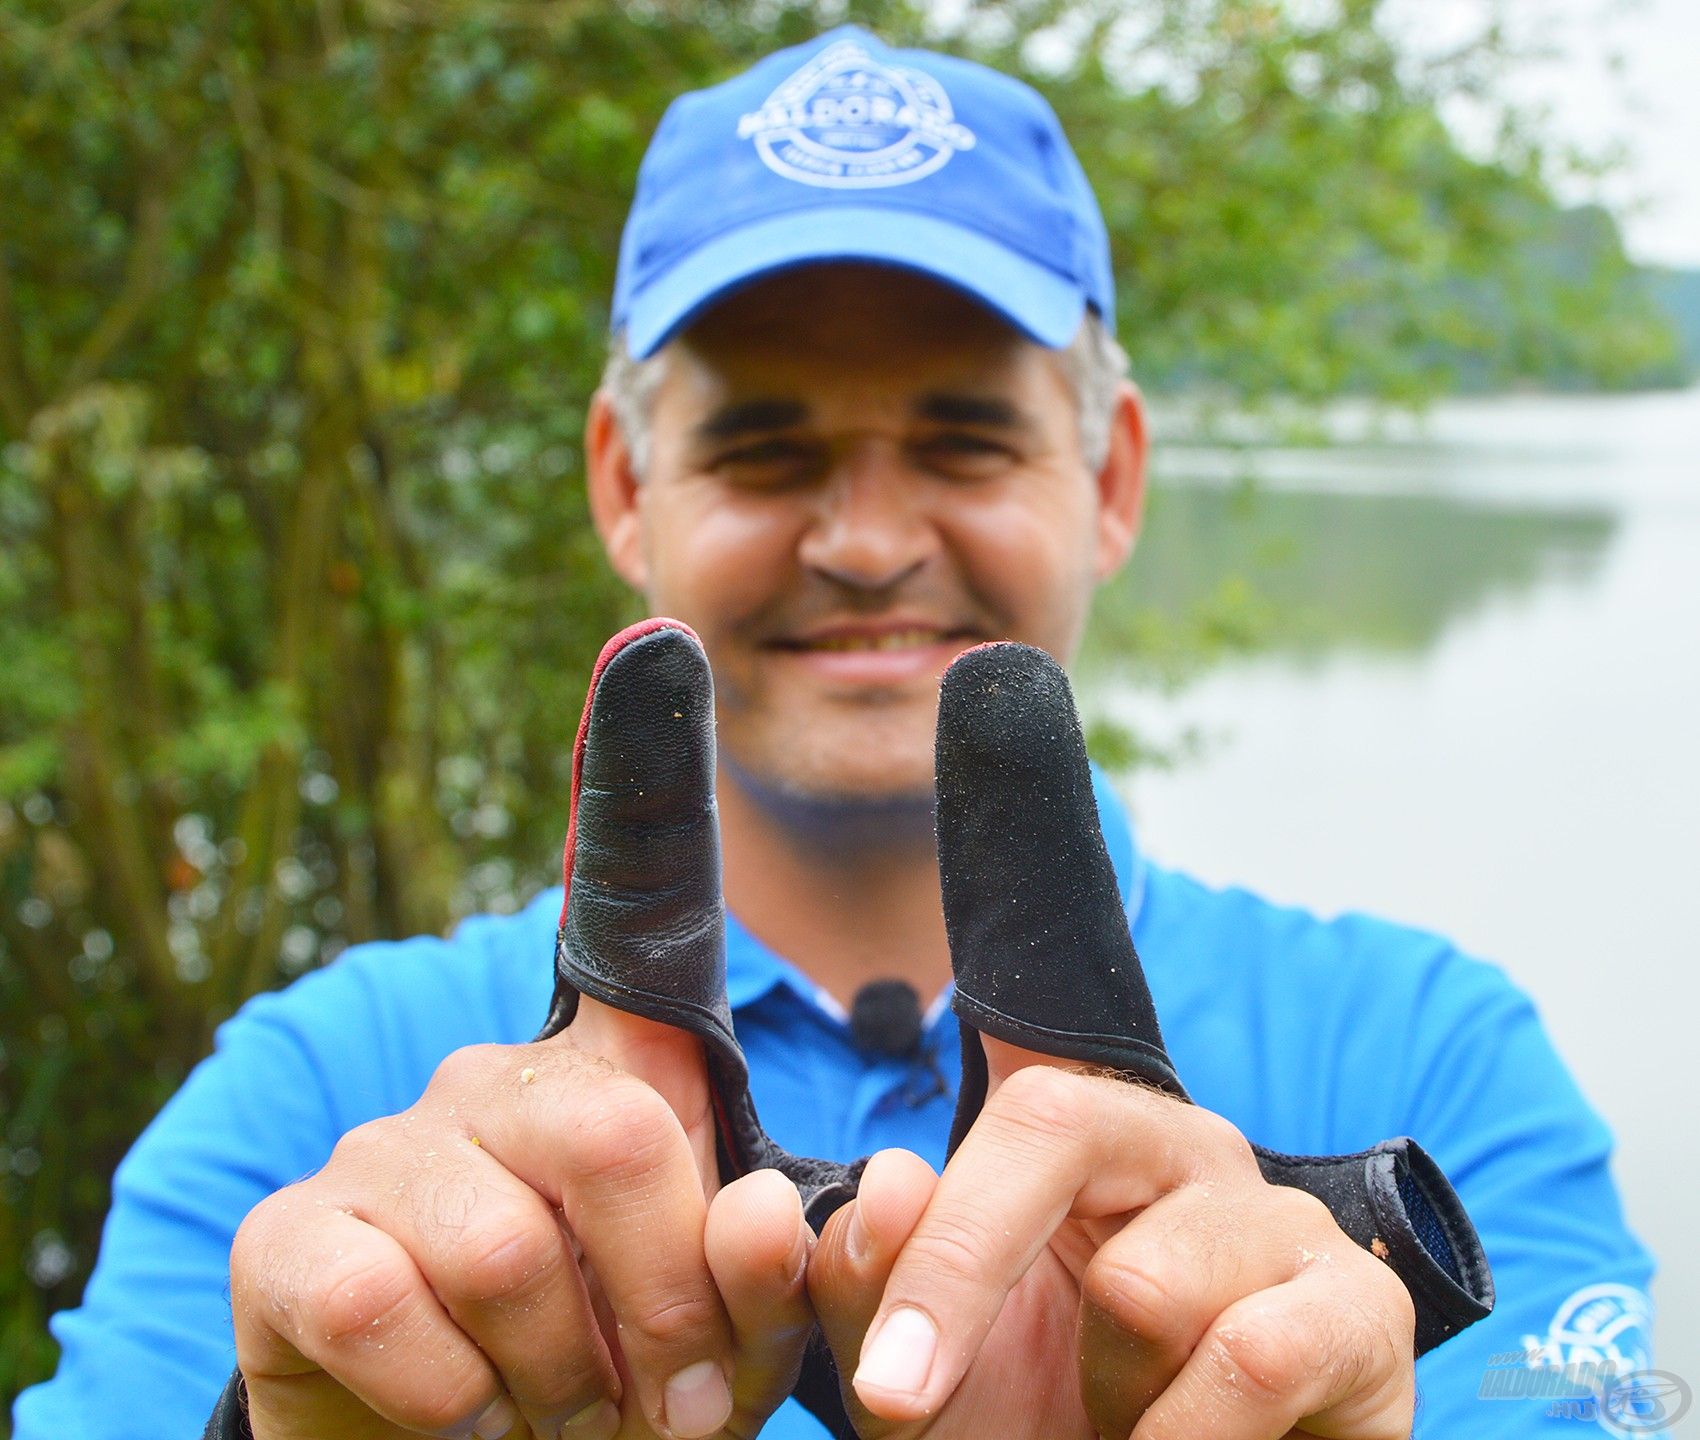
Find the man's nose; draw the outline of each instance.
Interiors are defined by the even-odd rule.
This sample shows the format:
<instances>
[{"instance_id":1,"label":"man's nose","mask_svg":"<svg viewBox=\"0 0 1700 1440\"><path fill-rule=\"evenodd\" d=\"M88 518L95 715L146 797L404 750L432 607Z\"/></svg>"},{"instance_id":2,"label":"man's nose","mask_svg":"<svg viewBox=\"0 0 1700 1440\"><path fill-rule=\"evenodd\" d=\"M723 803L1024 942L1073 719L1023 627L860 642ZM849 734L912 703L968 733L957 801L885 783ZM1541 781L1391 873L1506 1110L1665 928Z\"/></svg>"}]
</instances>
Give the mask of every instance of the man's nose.
<instances>
[{"instance_id":1,"label":"man's nose","mask_svg":"<svg viewBox=\"0 0 1700 1440\"><path fill-rule=\"evenodd\" d=\"M852 446L835 457L833 472L818 493L818 511L799 547L799 559L810 568L851 588L873 590L893 586L924 566L937 552L940 543L925 503L922 477L915 475L896 448L881 440L869 439Z\"/></svg>"}]
</instances>

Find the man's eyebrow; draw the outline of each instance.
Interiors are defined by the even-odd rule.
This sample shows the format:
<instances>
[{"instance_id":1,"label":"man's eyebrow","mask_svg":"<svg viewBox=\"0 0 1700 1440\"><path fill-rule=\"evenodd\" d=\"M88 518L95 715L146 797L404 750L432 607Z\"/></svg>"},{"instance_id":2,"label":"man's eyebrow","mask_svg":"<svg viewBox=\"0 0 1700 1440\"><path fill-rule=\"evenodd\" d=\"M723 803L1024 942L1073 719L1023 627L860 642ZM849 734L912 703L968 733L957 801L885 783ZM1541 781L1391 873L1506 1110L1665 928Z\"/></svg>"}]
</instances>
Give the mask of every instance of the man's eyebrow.
<instances>
[{"instance_id":1,"label":"man's eyebrow","mask_svg":"<svg viewBox=\"0 0 1700 1440\"><path fill-rule=\"evenodd\" d=\"M748 434L788 428L804 422L808 416L808 407L799 401L790 399L758 398L729 403L713 413L694 428L694 437L700 443L724 442Z\"/></svg>"},{"instance_id":2,"label":"man's eyebrow","mask_svg":"<svg viewBox=\"0 0 1700 1440\"><path fill-rule=\"evenodd\" d=\"M1032 420L1014 404L1000 397L959 393L933 392L920 397L912 408L918 417L944 424L961 424L1015 430L1032 428Z\"/></svg>"}]
</instances>

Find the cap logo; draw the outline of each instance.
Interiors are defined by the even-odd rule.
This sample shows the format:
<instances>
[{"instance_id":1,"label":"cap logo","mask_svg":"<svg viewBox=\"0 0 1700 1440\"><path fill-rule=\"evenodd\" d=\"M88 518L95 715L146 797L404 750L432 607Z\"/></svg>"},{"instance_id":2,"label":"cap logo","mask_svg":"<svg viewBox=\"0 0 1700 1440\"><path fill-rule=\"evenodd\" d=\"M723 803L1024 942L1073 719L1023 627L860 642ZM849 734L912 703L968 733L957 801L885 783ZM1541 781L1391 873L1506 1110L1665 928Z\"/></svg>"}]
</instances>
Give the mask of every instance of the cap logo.
<instances>
[{"instance_id":1,"label":"cap logo","mask_svg":"<svg viewBox=\"0 0 1700 1440\"><path fill-rule=\"evenodd\" d=\"M737 133L740 139L753 139L762 161L780 177L827 188L872 188L906 184L936 172L957 152L974 146L975 134L955 120L950 98L935 78L922 70L877 62L858 42L843 39L822 50L773 91L760 109L740 116Z\"/></svg>"}]
</instances>

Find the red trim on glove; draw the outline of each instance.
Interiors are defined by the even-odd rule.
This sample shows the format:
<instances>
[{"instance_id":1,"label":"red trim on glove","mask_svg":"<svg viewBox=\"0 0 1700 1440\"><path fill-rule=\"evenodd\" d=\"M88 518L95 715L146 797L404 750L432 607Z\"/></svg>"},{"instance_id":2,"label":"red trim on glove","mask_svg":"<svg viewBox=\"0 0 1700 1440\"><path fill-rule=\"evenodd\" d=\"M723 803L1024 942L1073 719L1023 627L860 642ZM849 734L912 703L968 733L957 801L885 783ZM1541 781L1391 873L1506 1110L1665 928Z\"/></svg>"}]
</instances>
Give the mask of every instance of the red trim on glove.
<instances>
[{"instance_id":1,"label":"red trim on glove","mask_svg":"<svg viewBox=\"0 0 1700 1440\"><path fill-rule=\"evenodd\" d=\"M566 893L559 923L565 922L571 887L573 865L576 848L577 819L582 767L593 703L602 674L615 655L639 638L663 629L675 629L689 636L700 645L700 637L684 622L666 617L651 617L626 628L609 639L601 650L594 667L574 744L570 799L569 821L563 852L563 881Z\"/></svg>"}]
</instances>

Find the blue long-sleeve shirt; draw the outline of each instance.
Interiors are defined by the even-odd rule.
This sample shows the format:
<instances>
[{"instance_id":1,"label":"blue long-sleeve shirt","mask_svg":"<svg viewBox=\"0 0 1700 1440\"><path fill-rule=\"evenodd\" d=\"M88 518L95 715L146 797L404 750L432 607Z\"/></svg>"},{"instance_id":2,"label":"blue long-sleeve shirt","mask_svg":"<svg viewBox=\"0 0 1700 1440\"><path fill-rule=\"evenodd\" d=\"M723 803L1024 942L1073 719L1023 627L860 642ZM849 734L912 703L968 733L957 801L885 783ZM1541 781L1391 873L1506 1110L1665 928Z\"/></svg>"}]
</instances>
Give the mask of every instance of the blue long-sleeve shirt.
<instances>
[{"instance_id":1,"label":"blue long-sleeve shirt","mask_svg":"<svg viewBox=\"0 0 1700 1440\"><path fill-rule=\"evenodd\" d=\"M1214 890L1143 857L1119 802L1099 779L1100 818L1171 1054L1194 1099L1266 1146L1301 1155L1357 1151L1396 1134L1416 1137L1448 1174L1475 1222L1494 1270L1498 1299L1493 1315L1418 1361L1418 1437L1578 1436L1593 1429L1550 1412L1586 1405L1535 1383L1527 1354L1550 1366L1607 1360L1621 1372L1650 1366L1649 1254L1626 1228L1608 1166L1612 1139L1556 1055L1529 1000L1499 971L1434 936L1354 914L1327 922L1236 889ZM559 888L512 916L469 918L449 937L362 944L282 991L256 998L219 1030L216 1046L119 1165L99 1259L81 1306L51 1322L64 1353L55 1378L22 1394L15 1409L15 1440L144 1440L198 1436L235 1358L228 1294L228 1251L237 1225L260 1199L320 1167L343 1132L414 1104L444 1056L466 1044L530 1040L548 1008ZM955 1019L944 1004L930 1010L926 1040L949 1094L920 1065L860 1053L841 1011L799 971L728 919L728 993L763 1123L792 1152L846 1160L896 1145L941 1166L960 1068ZM794 1402L786 1402L763 1434L793 1440L823 1432Z\"/></svg>"}]
</instances>

